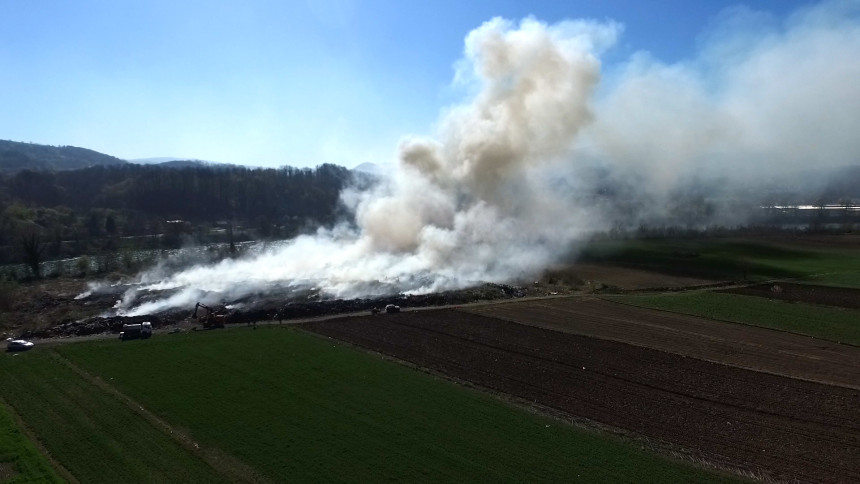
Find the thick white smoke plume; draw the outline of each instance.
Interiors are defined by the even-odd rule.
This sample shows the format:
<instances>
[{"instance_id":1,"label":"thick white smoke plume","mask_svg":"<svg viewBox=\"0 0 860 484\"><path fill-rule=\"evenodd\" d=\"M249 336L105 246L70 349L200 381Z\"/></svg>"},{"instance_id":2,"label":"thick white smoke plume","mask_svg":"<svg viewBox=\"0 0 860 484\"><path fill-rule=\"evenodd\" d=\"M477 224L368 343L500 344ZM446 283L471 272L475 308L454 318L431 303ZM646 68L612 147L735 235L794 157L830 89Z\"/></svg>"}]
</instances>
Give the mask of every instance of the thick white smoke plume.
<instances>
[{"instance_id":1,"label":"thick white smoke plume","mask_svg":"<svg viewBox=\"0 0 860 484\"><path fill-rule=\"evenodd\" d=\"M517 23L494 18L466 36L465 57L456 76L476 87L473 99L448 111L441 119L434 138L406 138L400 147L398 168L386 182L367 192L346 191L342 199L355 212L356 226L343 226L300 237L248 260L230 260L163 276L155 271L143 275L136 289L127 293L117 308L128 314L143 314L203 302L237 301L261 291L311 291L327 297L355 297L400 292L420 293L461 287L483 281L499 282L533 274L571 250L572 243L598 230L672 217L669 195L692 187L725 196L742 193L744 177L775 177L803 167L854 165L860 157L860 1L829 2L794 14L783 24L746 9L727 10L704 42L697 59L667 66L643 51L601 78L600 55L614 44L623 27L615 22L577 21L548 25L531 18ZM165 298L140 304L138 295L170 289ZM599 196L607 185L620 192L609 198Z\"/></svg>"},{"instance_id":2,"label":"thick white smoke plume","mask_svg":"<svg viewBox=\"0 0 860 484\"><path fill-rule=\"evenodd\" d=\"M618 171L637 178L638 188L657 198L696 178L713 194L772 180L785 184L801 172L851 165L860 163L860 117L860 2L853 0L825 2L796 12L782 23L766 14L739 7L725 11L717 23L703 35L699 57L687 62L667 65L642 52L635 55L616 73L598 102L596 121L588 132L597 154Z\"/></svg>"}]
</instances>

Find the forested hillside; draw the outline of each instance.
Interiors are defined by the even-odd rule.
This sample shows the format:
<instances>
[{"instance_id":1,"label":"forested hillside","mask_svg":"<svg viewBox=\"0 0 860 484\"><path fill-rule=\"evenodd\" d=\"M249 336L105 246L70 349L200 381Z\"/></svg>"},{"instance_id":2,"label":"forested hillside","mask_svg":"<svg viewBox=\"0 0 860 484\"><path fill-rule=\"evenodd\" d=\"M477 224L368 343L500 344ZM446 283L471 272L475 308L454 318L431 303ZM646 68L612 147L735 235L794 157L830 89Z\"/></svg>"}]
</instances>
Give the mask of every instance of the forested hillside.
<instances>
[{"instance_id":1,"label":"forested hillside","mask_svg":"<svg viewBox=\"0 0 860 484\"><path fill-rule=\"evenodd\" d=\"M71 170L94 166L109 166L126 164L127 161L88 149L70 146L53 146L4 140L0 140L0 173L10 173L26 169L37 170Z\"/></svg>"},{"instance_id":2,"label":"forested hillside","mask_svg":"<svg viewBox=\"0 0 860 484\"><path fill-rule=\"evenodd\" d=\"M173 168L154 165L123 164L115 166L99 166L67 171L39 171L27 170L0 176L0 246L4 247L1 263L22 262L22 245L30 238L35 237L48 258L70 256L107 250L129 245L128 239L157 234L169 236L159 244L176 245L191 237L202 243L209 242L211 233L235 228L256 239L290 237L305 229L333 223L343 214L339 209L339 193L353 178L353 174L344 167L328 164L312 169L283 168L277 169L252 169L234 166Z\"/></svg>"}]
</instances>

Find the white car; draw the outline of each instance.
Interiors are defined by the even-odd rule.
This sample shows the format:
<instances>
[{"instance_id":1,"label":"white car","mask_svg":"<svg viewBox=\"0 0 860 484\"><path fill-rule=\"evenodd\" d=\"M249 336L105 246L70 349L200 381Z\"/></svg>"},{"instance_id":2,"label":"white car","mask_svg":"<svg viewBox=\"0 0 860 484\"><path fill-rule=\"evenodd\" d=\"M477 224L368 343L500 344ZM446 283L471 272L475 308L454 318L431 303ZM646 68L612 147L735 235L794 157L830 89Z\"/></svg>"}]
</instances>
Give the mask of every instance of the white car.
<instances>
[{"instance_id":1,"label":"white car","mask_svg":"<svg viewBox=\"0 0 860 484\"><path fill-rule=\"evenodd\" d=\"M18 340L14 340L8 337L7 342L7 351L25 351L30 349L34 347L34 343L32 342L20 339Z\"/></svg>"},{"instance_id":2,"label":"white car","mask_svg":"<svg viewBox=\"0 0 860 484\"><path fill-rule=\"evenodd\" d=\"M393 313L399 313L400 311L400 306L398 306L393 304L389 304L385 306L385 312L390 314Z\"/></svg>"}]
</instances>

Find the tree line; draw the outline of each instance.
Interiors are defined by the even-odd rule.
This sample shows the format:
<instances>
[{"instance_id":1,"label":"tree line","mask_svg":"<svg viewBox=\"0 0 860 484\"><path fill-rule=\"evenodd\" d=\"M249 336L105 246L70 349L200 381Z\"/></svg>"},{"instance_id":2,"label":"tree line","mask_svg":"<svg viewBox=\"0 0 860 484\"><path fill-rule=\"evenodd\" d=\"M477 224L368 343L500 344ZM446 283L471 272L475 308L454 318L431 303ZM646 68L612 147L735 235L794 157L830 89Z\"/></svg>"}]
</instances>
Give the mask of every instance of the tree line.
<instances>
[{"instance_id":1,"label":"tree line","mask_svg":"<svg viewBox=\"0 0 860 484\"><path fill-rule=\"evenodd\" d=\"M203 243L213 240L211 234L221 232L232 239L234 229L256 239L291 237L305 229L333 223L347 214L340 208L339 193L350 183L368 183L367 179L359 180L345 168L330 163L311 168L255 169L237 166L202 166L175 168L152 165L125 164L114 166L98 166L68 171L26 170L0 176L0 245L3 249L0 263L18 263L25 259L72 256L116 249L128 245L130 240L158 235L161 246L175 246L192 235Z\"/></svg>"}]
</instances>

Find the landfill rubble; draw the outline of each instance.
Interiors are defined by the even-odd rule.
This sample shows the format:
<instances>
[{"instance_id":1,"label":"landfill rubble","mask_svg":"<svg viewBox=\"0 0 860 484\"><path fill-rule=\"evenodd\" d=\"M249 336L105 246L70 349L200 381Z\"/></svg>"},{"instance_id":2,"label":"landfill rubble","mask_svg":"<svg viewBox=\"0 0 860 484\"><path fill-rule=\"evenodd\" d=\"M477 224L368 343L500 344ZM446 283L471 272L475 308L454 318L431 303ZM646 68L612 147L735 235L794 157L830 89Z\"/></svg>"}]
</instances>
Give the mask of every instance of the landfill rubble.
<instances>
[{"instance_id":1,"label":"landfill rubble","mask_svg":"<svg viewBox=\"0 0 860 484\"><path fill-rule=\"evenodd\" d=\"M282 322L291 320L360 312L377 312L392 304L407 310L411 308L458 305L477 302L517 298L539 294L536 288L487 283L476 287L453 291L418 295L399 294L379 297L350 299L286 300L271 296L261 300L247 301L235 306L223 304L212 307L217 313L224 314L227 325L252 324L262 321L277 320ZM50 338L92 335L106 333L120 333L124 324L135 324L149 321L156 330L182 324L192 324L193 310L172 310L156 314L133 316L98 316L78 320L66 319L44 328L20 332L21 338Z\"/></svg>"}]
</instances>

